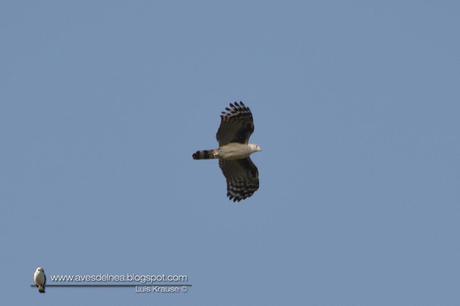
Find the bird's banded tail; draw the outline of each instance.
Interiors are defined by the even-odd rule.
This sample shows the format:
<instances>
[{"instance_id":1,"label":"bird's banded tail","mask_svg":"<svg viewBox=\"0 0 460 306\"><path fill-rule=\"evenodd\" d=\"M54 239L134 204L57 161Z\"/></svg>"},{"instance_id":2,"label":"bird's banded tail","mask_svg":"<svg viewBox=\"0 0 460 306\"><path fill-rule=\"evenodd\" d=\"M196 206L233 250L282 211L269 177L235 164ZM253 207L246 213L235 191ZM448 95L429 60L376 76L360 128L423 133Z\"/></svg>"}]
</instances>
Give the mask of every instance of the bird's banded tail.
<instances>
[{"instance_id":1,"label":"bird's banded tail","mask_svg":"<svg viewBox=\"0 0 460 306\"><path fill-rule=\"evenodd\" d=\"M199 150L192 155L193 159L197 160L204 159L213 159L217 158L217 154L216 150Z\"/></svg>"}]
</instances>

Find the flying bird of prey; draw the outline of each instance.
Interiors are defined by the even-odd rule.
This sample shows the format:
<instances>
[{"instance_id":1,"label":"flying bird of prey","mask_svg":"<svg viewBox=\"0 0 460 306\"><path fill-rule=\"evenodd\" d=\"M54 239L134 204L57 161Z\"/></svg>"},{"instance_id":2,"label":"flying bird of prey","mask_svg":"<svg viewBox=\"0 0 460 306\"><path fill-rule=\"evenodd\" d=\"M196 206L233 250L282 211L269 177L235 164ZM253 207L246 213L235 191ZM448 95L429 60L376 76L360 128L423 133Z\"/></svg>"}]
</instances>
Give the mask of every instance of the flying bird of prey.
<instances>
[{"instance_id":1,"label":"flying bird of prey","mask_svg":"<svg viewBox=\"0 0 460 306\"><path fill-rule=\"evenodd\" d=\"M252 196L254 192L258 190L259 184L258 170L249 157L253 153L261 151L261 147L255 144L249 144L249 139L254 130L253 116L249 108L241 102L233 102L221 113L221 123L216 135L217 140L219 144L219 148L211 150L205 150L197 151L192 155L193 159L219 159L219 165L226 179L227 185L227 195L229 199L238 202Z\"/></svg>"},{"instance_id":2,"label":"flying bird of prey","mask_svg":"<svg viewBox=\"0 0 460 306\"><path fill-rule=\"evenodd\" d=\"M38 289L39 292L41 293L45 293L46 277L44 270L42 267L38 267L35 272L34 275L33 279L34 283Z\"/></svg>"}]
</instances>

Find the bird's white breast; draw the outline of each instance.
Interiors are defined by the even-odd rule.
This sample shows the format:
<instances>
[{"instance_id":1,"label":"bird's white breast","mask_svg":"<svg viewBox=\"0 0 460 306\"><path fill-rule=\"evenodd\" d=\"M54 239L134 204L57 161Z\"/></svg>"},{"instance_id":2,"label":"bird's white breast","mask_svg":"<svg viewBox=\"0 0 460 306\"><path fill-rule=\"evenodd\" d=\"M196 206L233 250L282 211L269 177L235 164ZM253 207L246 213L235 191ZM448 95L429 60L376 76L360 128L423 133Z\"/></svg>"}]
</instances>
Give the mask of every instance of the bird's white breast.
<instances>
[{"instance_id":1,"label":"bird's white breast","mask_svg":"<svg viewBox=\"0 0 460 306\"><path fill-rule=\"evenodd\" d=\"M36 284L43 285L44 283L44 274L40 271L36 271L34 274L34 281Z\"/></svg>"},{"instance_id":2,"label":"bird's white breast","mask_svg":"<svg viewBox=\"0 0 460 306\"><path fill-rule=\"evenodd\" d=\"M249 145L248 144L234 143L230 143L228 144L223 146L218 149L218 157L222 159L232 160L233 159L238 159L247 158L253 151Z\"/></svg>"}]
</instances>

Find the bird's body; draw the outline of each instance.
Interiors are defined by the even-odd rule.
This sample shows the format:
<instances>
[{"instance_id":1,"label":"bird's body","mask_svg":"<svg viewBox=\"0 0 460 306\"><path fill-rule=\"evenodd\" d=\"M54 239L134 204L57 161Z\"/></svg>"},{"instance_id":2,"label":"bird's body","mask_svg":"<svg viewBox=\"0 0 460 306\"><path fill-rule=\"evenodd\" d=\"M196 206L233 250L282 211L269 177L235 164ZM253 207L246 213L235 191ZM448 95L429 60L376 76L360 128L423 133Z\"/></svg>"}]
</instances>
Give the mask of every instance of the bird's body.
<instances>
[{"instance_id":1,"label":"bird's body","mask_svg":"<svg viewBox=\"0 0 460 306\"><path fill-rule=\"evenodd\" d=\"M260 151L258 146L254 144L229 143L229 144L219 147L218 152L218 157L222 159L229 160L233 160L247 158L253 153Z\"/></svg>"},{"instance_id":2,"label":"bird's body","mask_svg":"<svg viewBox=\"0 0 460 306\"><path fill-rule=\"evenodd\" d=\"M229 143L218 148L213 150L207 150L197 151L193 156L194 159L216 159L235 160L240 159L247 158L253 153L260 151L258 146L254 144Z\"/></svg>"},{"instance_id":3,"label":"bird's body","mask_svg":"<svg viewBox=\"0 0 460 306\"><path fill-rule=\"evenodd\" d=\"M46 280L46 276L42 267L38 267L34 273L33 279L34 283L38 289L39 292L41 293L45 293Z\"/></svg>"},{"instance_id":4,"label":"bird's body","mask_svg":"<svg viewBox=\"0 0 460 306\"><path fill-rule=\"evenodd\" d=\"M230 103L230 108L226 107L226 112L222 112L221 119L221 124L217 132L216 136L219 146L217 149L209 150L202 150L198 151L193 154L193 159L219 159L219 165L227 181L227 196L234 201L240 201L249 197L259 188L259 181L257 168L248 157L253 153L261 151L260 146L248 143L250 136L254 130L253 118L250 109L241 102Z\"/></svg>"}]
</instances>

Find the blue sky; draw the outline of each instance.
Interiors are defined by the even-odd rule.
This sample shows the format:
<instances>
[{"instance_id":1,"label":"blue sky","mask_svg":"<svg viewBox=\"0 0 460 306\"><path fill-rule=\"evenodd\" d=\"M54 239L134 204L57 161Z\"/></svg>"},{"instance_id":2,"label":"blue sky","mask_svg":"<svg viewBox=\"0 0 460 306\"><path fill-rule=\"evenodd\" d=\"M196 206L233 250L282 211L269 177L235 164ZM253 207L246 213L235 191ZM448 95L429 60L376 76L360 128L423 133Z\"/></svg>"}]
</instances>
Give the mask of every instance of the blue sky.
<instances>
[{"instance_id":1,"label":"blue sky","mask_svg":"<svg viewBox=\"0 0 460 306\"><path fill-rule=\"evenodd\" d=\"M1 299L4 304L60 305L64 304L133 305L459 305L460 159L460 78L459 3L452 1L233 1L4 1L0 2L0 185ZM265 149L252 158L260 172L261 189L241 206L226 200L225 181L215 161L192 161L193 151L216 146L215 136L221 111L234 100L242 100L253 110L256 128L251 140ZM49 274L187 274L193 287L188 294L136 294L133 288L49 288L44 296L29 287L34 269L41 264Z\"/></svg>"}]
</instances>

